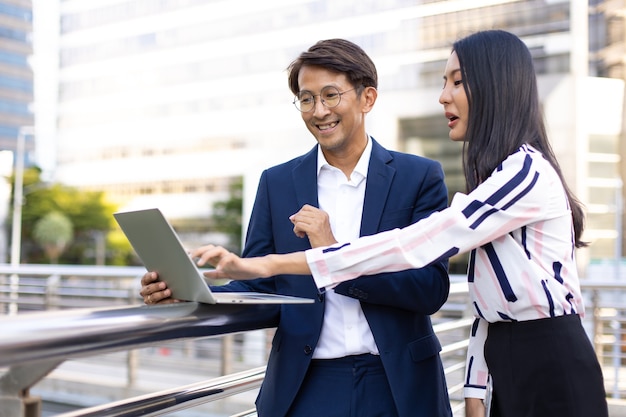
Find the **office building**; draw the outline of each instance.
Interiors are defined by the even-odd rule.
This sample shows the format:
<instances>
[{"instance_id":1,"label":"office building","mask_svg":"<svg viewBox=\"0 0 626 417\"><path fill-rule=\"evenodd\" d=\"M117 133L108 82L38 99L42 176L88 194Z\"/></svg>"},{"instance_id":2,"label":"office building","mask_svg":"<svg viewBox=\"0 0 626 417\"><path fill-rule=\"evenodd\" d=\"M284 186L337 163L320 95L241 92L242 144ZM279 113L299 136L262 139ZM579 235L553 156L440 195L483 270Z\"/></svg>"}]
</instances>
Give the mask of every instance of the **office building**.
<instances>
[{"instance_id":1,"label":"office building","mask_svg":"<svg viewBox=\"0 0 626 417\"><path fill-rule=\"evenodd\" d=\"M442 72L453 40L478 29L499 28L517 33L529 46L535 59L546 117L554 147L570 184L589 209L587 238L595 242L583 257L588 259L614 257L620 246L620 219L616 204L619 199L621 117L623 106L623 71L608 63L614 40L606 36L607 18L618 19L619 13L598 0L589 6L578 0L455 0L433 1L395 0L244 0L230 1L182 0L66 0L59 2L60 24L59 33L57 155L54 179L85 189L105 191L125 209L159 205L173 221L196 231L209 224L213 202L227 198L228 186L235 177L244 177L246 220L261 169L303 153L315 144L293 106L284 68L302 51L321 38L342 37L357 42L372 56L379 70L379 101L368 119L369 133L389 148L425 155L442 161L451 193L463 189L459 144L447 140L447 125L437 100L442 84Z\"/></svg>"},{"instance_id":2,"label":"office building","mask_svg":"<svg viewBox=\"0 0 626 417\"><path fill-rule=\"evenodd\" d=\"M0 4L0 150L16 151L17 140L21 128L24 135L25 147L25 153L27 158L34 148L33 138L28 129L32 127L34 118L32 110L33 94L33 73L29 60L33 53L32 40L32 9L30 0L2 0Z\"/></svg>"},{"instance_id":3,"label":"office building","mask_svg":"<svg viewBox=\"0 0 626 417\"><path fill-rule=\"evenodd\" d=\"M32 39L33 26L31 0L0 0L0 177L0 229L5 230L8 219L12 185L10 181L15 168L30 165L34 159L34 137L32 133L34 118L32 109L34 81L30 60L33 52ZM0 235L0 261L6 261L5 256L7 252L7 237L3 231Z\"/></svg>"}]
</instances>

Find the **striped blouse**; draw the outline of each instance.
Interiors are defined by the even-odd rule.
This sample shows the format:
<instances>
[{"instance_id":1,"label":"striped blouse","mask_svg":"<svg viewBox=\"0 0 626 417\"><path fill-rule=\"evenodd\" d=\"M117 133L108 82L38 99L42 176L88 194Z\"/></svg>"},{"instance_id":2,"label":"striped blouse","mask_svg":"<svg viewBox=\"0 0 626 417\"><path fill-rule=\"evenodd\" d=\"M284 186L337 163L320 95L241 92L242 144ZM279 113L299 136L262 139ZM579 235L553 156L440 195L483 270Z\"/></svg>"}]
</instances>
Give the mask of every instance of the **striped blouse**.
<instances>
[{"instance_id":1,"label":"striped blouse","mask_svg":"<svg viewBox=\"0 0 626 417\"><path fill-rule=\"evenodd\" d=\"M468 195L459 193L454 196L450 207L403 229L397 229L362 238L352 242L308 250L305 254L318 288L325 288L359 276L423 267L439 259L470 251L468 271L469 294L476 319L471 331L467 359L465 390L465 397L485 398L488 372L483 353L488 323L500 321L523 321L572 314L584 314L575 257L574 235L571 215L566 194L557 173L536 149L528 145L524 145L502 162L487 179Z\"/></svg>"}]
</instances>

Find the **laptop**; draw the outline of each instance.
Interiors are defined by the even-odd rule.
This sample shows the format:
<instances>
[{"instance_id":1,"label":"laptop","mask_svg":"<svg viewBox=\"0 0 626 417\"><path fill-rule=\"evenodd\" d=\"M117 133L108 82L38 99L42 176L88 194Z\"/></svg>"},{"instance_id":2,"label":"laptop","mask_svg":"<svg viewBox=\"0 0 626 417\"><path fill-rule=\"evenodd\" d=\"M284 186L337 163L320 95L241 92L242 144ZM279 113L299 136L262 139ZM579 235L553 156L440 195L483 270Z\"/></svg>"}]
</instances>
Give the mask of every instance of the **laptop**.
<instances>
[{"instance_id":1,"label":"laptop","mask_svg":"<svg viewBox=\"0 0 626 417\"><path fill-rule=\"evenodd\" d=\"M284 295L253 292L212 292L207 283L202 273L183 246L177 234L158 208L149 209L114 213L114 217L127 237L135 251L148 270L158 272L160 280L166 282L174 298L187 301L193 301L211 304L228 304L237 303L260 304L313 303L314 299Z\"/></svg>"}]
</instances>

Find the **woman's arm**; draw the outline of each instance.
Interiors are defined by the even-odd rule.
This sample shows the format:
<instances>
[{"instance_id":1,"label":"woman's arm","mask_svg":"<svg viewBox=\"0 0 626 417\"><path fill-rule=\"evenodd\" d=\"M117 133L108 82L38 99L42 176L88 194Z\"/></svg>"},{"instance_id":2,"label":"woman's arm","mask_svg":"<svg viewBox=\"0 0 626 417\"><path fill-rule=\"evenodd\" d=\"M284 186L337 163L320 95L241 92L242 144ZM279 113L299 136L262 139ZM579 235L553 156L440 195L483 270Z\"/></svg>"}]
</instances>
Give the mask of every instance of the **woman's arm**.
<instances>
[{"instance_id":1,"label":"woman's arm","mask_svg":"<svg viewBox=\"0 0 626 417\"><path fill-rule=\"evenodd\" d=\"M243 280L269 277L281 274L310 275L311 273L304 252L296 252L288 254L276 255L269 255L261 257L241 258L220 246L208 245L195 250L190 254L194 258L198 258L197 262L198 266L211 265L216 269L203 273L206 277L214 279L227 278L225 279Z\"/></svg>"},{"instance_id":2,"label":"woman's arm","mask_svg":"<svg viewBox=\"0 0 626 417\"><path fill-rule=\"evenodd\" d=\"M466 398L465 403L466 417L484 417L486 414L486 408L482 400L477 398Z\"/></svg>"},{"instance_id":3,"label":"woman's arm","mask_svg":"<svg viewBox=\"0 0 626 417\"><path fill-rule=\"evenodd\" d=\"M546 192L554 187L540 154L532 155L528 152L517 152L503 162L501 168L468 195L456 193L450 207L402 229L396 229L360 238L351 243L338 244L285 255L271 255L261 258L249 258L245 261L223 249L211 245L203 247L194 252L200 258L199 265L211 264L217 268L206 276L217 278L246 279L283 274L313 275L318 288L331 286L361 276L423 267L435 261L463 253L489 242L522 226L549 216L558 215L567 210L564 202L561 207L546 205ZM539 175L532 157L539 159L543 175Z\"/></svg>"}]
</instances>

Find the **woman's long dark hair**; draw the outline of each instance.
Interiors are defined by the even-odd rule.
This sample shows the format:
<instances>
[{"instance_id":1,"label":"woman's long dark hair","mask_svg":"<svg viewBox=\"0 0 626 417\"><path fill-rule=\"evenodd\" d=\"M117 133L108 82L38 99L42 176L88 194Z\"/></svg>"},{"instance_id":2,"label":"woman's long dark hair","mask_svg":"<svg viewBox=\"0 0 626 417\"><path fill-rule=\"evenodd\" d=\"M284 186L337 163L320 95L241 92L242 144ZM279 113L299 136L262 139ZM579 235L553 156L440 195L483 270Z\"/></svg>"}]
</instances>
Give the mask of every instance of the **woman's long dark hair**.
<instances>
[{"instance_id":1,"label":"woman's long dark hair","mask_svg":"<svg viewBox=\"0 0 626 417\"><path fill-rule=\"evenodd\" d=\"M584 228L584 213L581 204L567 186L556 158L548 140L540 105L535 71L531 54L527 47L516 35L500 30L489 30L475 33L455 42L452 46L458 57L465 89L469 104L469 117L464 146L464 170L468 192L474 189L489 176L500 163L526 143L538 149L554 168L559 176L566 192L572 213L576 248L588 245L580 239Z\"/></svg>"}]
</instances>

